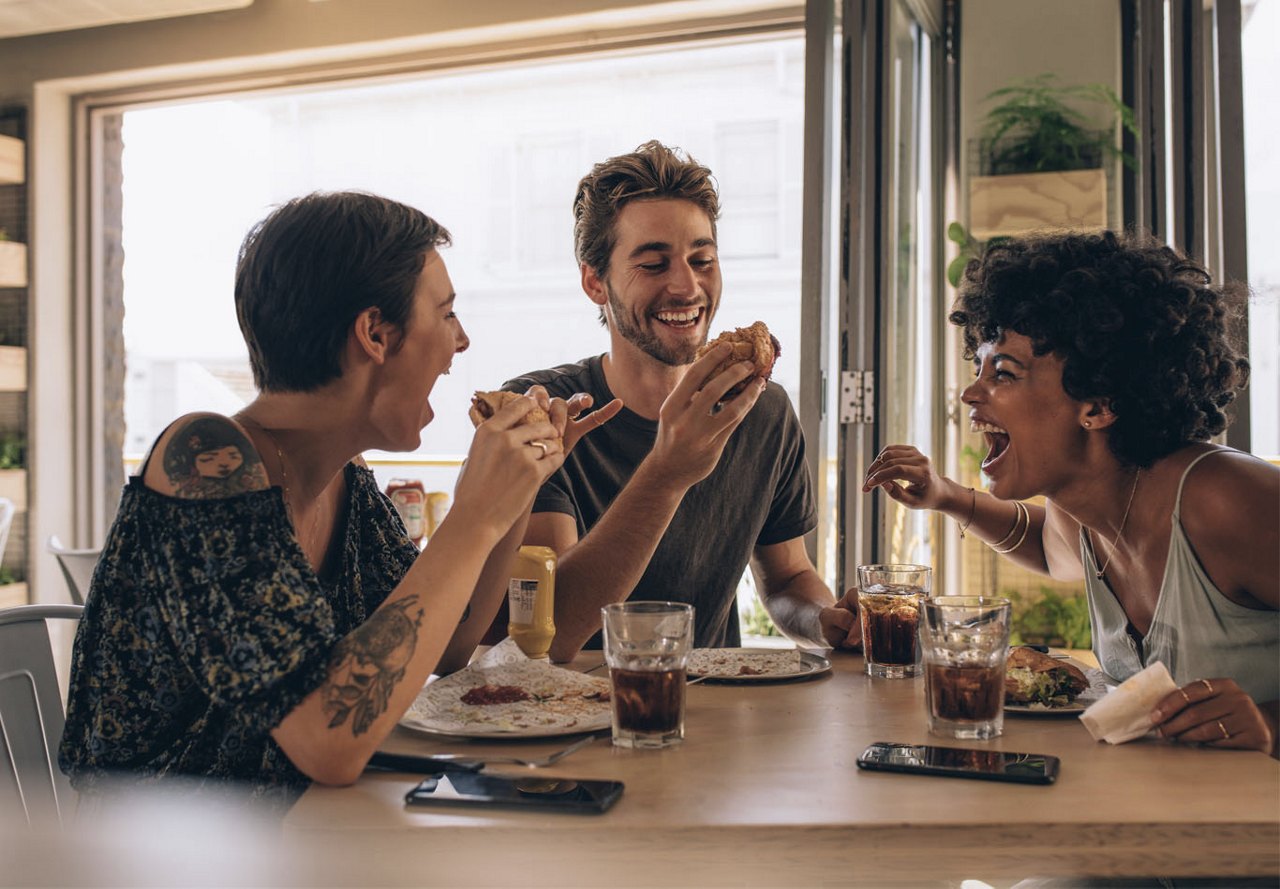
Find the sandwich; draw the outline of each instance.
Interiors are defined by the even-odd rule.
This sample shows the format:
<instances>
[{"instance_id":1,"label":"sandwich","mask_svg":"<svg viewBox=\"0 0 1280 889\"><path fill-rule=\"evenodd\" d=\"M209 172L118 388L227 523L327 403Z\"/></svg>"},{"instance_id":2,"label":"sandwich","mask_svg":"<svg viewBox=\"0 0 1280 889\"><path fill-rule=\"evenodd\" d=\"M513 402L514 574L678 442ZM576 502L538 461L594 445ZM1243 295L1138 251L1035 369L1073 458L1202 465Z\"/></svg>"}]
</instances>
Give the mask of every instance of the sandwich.
<instances>
[{"instance_id":1,"label":"sandwich","mask_svg":"<svg viewBox=\"0 0 1280 889\"><path fill-rule=\"evenodd\" d=\"M777 359L781 353L780 342L770 333L764 322L758 321L749 326L724 332L698 350L697 357L701 358L709 350L726 341L732 345L733 350L709 376L708 380L712 379L740 361L751 361L754 366L753 374L733 387L723 396L722 402L736 397L754 379L769 379Z\"/></svg>"},{"instance_id":2,"label":"sandwich","mask_svg":"<svg viewBox=\"0 0 1280 889\"><path fill-rule=\"evenodd\" d=\"M477 391L473 396L468 414L473 424L477 427L515 399L526 397L511 391ZM521 420L517 425L526 425L539 422L549 421L548 414L540 407L534 406Z\"/></svg>"},{"instance_id":3,"label":"sandwich","mask_svg":"<svg viewBox=\"0 0 1280 889\"><path fill-rule=\"evenodd\" d=\"M1008 657L1005 682L1005 702L1011 704L1037 704L1048 708L1065 706L1073 702L1078 695L1089 687L1088 679L1082 671L1067 661L1056 658L1027 647L1021 646L1012 648Z\"/></svg>"}]
</instances>

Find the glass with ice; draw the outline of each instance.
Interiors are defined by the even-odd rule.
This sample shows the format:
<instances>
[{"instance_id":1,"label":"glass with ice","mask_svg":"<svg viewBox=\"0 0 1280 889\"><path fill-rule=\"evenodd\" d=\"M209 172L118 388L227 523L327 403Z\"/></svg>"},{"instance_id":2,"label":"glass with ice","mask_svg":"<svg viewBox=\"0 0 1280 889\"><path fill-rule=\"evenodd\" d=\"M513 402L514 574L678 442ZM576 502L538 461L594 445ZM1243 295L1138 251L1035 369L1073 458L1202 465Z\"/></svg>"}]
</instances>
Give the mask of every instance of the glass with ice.
<instances>
[{"instance_id":1,"label":"glass with ice","mask_svg":"<svg viewBox=\"0 0 1280 889\"><path fill-rule=\"evenodd\" d=\"M857 567L858 583L858 604L862 625L863 647L867 675L881 678L912 678L920 673L920 656L917 632L920 602L931 593L932 568L918 565L865 565Z\"/></svg>"},{"instance_id":2,"label":"glass with ice","mask_svg":"<svg viewBox=\"0 0 1280 889\"><path fill-rule=\"evenodd\" d=\"M932 733L954 739L985 739L997 737L1003 732L1004 681L1010 628L1010 600L1003 598L972 596L945 596L925 599L921 607L920 638L925 669L929 728Z\"/></svg>"},{"instance_id":3,"label":"glass with ice","mask_svg":"<svg viewBox=\"0 0 1280 889\"><path fill-rule=\"evenodd\" d=\"M694 608L686 603L635 601L611 604L602 609L604 649L612 686L612 737L614 745L622 747L660 749L680 743L684 737L685 690L694 621Z\"/></svg>"}]
</instances>

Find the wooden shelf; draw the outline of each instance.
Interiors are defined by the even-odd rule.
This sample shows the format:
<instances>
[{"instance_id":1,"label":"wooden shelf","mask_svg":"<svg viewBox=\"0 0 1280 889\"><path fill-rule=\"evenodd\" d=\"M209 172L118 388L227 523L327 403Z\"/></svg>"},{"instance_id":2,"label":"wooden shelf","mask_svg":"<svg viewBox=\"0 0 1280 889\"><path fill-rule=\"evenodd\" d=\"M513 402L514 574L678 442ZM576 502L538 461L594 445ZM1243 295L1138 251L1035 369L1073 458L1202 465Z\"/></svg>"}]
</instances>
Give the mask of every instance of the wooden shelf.
<instances>
[{"instance_id":1,"label":"wooden shelf","mask_svg":"<svg viewBox=\"0 0 1280 889\"><path fill-rule=\"evenodd\" d=\"M12 137L0 135L0 185L21 184L25 183L25 144L19 139Z\"/></svg>"},{"instance_id":2,"label":"wooden shelf","mask_svg":"<svg viewBox=\"0 0 1280 889\"><path fill-rule=\"evenodd\" d=\"M1029 232L1066 229L1087 231L1105 229L1108 220L1105 171L1095 170L974 177L970 180L970 233L977 239L986 240L994 236L1024 234Z\"/></svg>"},{"instance_id":3,"label":"wooden shelf","mask_svg":"<svg viewBox=\"0 0 1280 889\"><path fill-rule=\"evenodd\" d=\"M27 271L26 245L18 242L4 240L0 240L0 287L11 288L17 288L26 287L28 282Z\"/></svg>"},{"instance_id":4,"label":"wooden shelf","mask_svg":"<svg viewBox=\"0 0 1280 889\"><path fill-rule=\"evenodd\" d=\"M0 392L16 392L27 391L27 348L19 346L0 346Z\"/></svg>"},{"instance_id":5,"label":"wooden shelf","mask_svg":"<svg viewBox=\"0 0 1280 889\"><path fill-rule=\"evenodd\" d=\"M27 509L27 471L23 469L0 470L0 497L5 497L13 502L16 511L21 512Z\"/></svg>"},{"instance_id":6,"label":"wooden shelf","mask_svg":"<svg viewBox=\"0 0 1280 889\"><path fill-rule=\"evenodd\" d=\"M29 604L28 584L23 581L9 584L0 585L0 609L15 607Z\"/></svg>"}]
</instances>

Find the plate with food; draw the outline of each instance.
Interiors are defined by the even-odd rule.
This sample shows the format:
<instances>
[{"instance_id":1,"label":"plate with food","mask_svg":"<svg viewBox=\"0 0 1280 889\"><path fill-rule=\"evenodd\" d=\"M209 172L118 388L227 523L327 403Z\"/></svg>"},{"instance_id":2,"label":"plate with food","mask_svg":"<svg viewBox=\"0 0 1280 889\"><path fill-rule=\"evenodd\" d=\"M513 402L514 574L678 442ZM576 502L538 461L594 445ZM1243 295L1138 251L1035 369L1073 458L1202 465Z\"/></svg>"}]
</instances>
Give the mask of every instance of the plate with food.
<instances>
[{"instance_id":1,"label":"plate with food","mask_svg":"<svg viewBox=\"0 0 1280 889\"><path fill-rule=\"evenodd\" d=\"M822 655L799 649L704 648L691 651L687 666L688 676L709 681L734 682L769 682L808 678L831 671L830 661Z\"/></svg>"},{"instance_id":2,"label":"plate with food","mask_svg":"<svg viewBox=\"0 0 1280 889\"><path fill-rule=\"evenodd\" d=\"M489 738L537 738L596 731L609 727L611 719L610 684L604 677L587 675L539 661L526 660L480 668L473 666L431 682L421 691L400 722L403 726L415 730L456 737Z\"/></svg>"},{"instance_id":3,"label":"plate with food","mask_svg":"<svg viewBox=\"0 0 1280 889\"><path fill-rule=\"evenodd\" d=\"M1078 715L1107 692L1100 671L1090 670L1069 658L1047 654L1028 647L1011 648L1007 663L1005 683L1005 713L1039 716Z\"/></svg>"}]
</instances>

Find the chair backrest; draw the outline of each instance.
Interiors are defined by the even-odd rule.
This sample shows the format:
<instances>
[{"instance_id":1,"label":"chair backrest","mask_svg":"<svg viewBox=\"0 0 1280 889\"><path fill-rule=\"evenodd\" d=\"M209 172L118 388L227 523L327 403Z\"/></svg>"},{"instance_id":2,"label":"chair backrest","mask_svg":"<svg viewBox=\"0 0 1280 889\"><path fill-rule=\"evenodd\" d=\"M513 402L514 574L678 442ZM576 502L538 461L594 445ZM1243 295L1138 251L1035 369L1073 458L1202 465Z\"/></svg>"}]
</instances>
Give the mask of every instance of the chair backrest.
<instances>
[{"instance_id":1,"label":"chair backrest","mask_svg":"<svg viewBox=\"0 0 1280 889\"><path fill-rule=\"evenodd\" d=\"M16 510L12 501L7 498L0 497L0 564L2 564L9 534Z\"/></svg>"},{"instance_id":2,"label":"chair backrest","mask_svg":"<svg viewBox=\"0 0 1280 889\"><path fill-rule=\"evenodd\" d=\"M0 610L0 814L23 814L29 824L60 824L74 794L67 779L57 767L57 751L64 728L64 714L46 620L53 619L79 620L83 609L74 605L32 605Z\"/></svg>"},{"instance_id":3,"label":"chair backrest","mask_svg":"<svg viewBox=\"0 0 1280 889\"><path fill-rule=\"evenodd\" d=\"M55 555L67 585L72 601L78 605L83 605L89 590L94 570L101 554L101 549L70 549L63 546L55 534L49 538L47 544L48 550Z\"/></svg>"}]
</instances>

